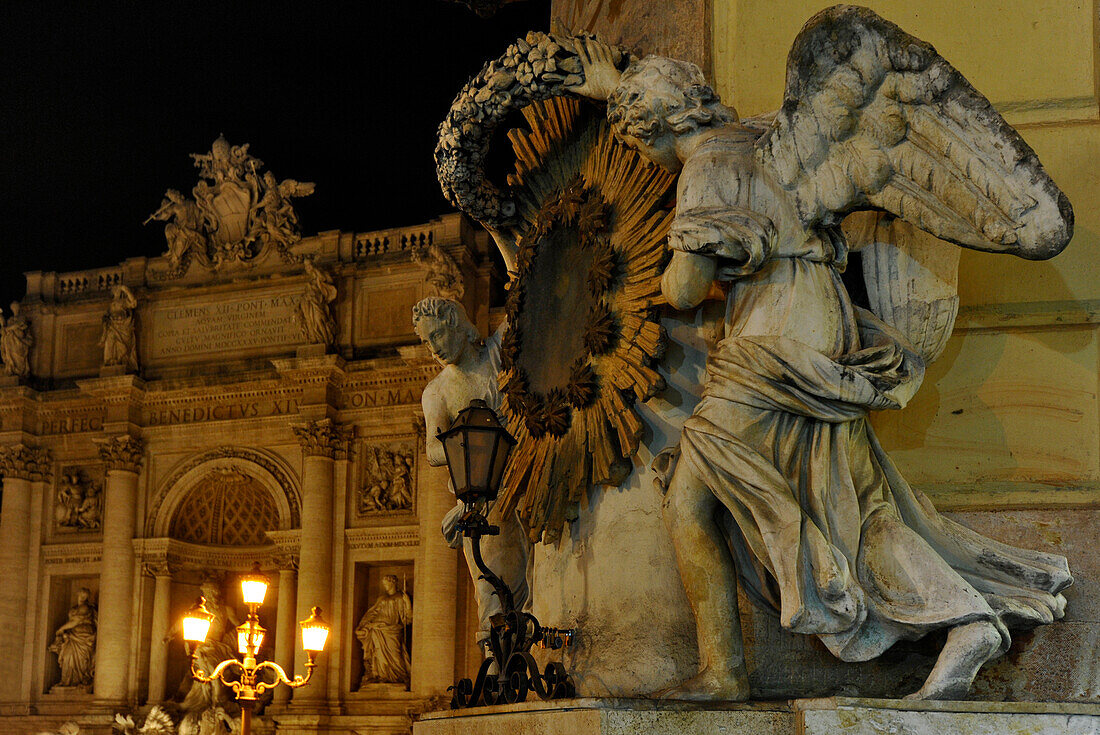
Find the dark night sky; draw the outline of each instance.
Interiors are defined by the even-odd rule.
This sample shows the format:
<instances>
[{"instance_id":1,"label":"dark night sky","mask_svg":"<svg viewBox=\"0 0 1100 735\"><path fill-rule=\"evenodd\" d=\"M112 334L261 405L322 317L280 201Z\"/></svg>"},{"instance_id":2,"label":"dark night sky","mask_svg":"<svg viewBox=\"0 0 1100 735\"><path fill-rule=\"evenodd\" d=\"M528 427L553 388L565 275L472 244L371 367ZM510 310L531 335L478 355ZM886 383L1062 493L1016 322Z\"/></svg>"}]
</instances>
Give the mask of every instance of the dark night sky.
<instances>
[{"instance_id":1,"label":"dark night sky","mask_svg":"<svg viewBox=\"0 0 1100 735\"><path fill-rule=\"evenodd\" d=\"M359 0L351 2L30 2L7 0L0 4L0 244L0 303L23 297L25 270L70 270L111 265L131 256L154 256L164 252L163 224L140 225L170 187L188 194L198 177L188 153L206 152L220 132L233 144L245 142L277 177L317 182L317 192L297 205L306 234L332 229L360 231L422 222L449 210L436 182L432 157L436 128L457 91L481 66L525 30L548 28L549 0L531 0L506 6L493 19L481 19L463 6L439 0Z\"/></svg>"}]
</instances>

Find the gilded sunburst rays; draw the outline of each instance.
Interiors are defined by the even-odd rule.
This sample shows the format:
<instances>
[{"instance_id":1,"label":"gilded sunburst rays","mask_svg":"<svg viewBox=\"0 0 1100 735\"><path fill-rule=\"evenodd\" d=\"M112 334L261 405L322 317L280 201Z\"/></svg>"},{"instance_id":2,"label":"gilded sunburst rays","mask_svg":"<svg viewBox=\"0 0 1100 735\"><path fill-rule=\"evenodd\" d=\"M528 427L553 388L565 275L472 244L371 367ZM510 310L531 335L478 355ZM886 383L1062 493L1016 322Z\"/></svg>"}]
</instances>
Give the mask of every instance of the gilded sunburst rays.
<instances>
[{"instance_id":1,"label":"gilded sunburst rays","mask_svg":"<svg viewBox=\"0 0 1100 735\"><path fill-rule=\"evenodd\" d=\"M501 386L505 397L503 411L517 443L504 478L500 512L517 508L533 540L556 541L568 520L574 519L590 485L618 485L629 472L629 460L638 449L642 426L632 403L649 399L664 386L652 363L660 354L664 338L653 307L658 298L670 215L662 207L675 178L614 138L600 113L570 99L556 98L523 109L531 130L509 132L516 158L516 172L508 178L516 198L521 235L517 243L517 269L505 307L509 326L502 340Z\"/></svg>"}]
</instances>

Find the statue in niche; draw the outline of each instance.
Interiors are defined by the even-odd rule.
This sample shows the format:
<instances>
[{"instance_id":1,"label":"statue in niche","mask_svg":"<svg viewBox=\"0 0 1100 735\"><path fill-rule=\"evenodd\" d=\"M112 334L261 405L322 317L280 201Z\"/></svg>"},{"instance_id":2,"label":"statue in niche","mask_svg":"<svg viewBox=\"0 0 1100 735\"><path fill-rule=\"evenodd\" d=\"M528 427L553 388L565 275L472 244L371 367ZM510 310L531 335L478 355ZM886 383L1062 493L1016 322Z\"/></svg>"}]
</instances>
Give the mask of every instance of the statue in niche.
<instances>
[{"instance_id":1,"label":"statue in niche","mask_svg":"<svg viewBox=\"0 0 1100 735\"><path fill-rule=\"evenodd\" d=\"M137 349L135 327L135 310L138 302L131 290L122 284L112 289L112 300L103 319L104 329L100 341L103 351L103 366L123 366L128 371L135 372L138 368Z\"/></svg>"},{"instance_id":2,"label":"statue in niche","mask_svg":"<svg viewBox=\"0 0 1100 735\"><path fill-rule=\"evenodd\" d=\"M371 513L410 510L412 506L413 460L412 449L402 448L391 450L373 446L367 446L364 453L365 469L364 481L358 497L358 510L361 515Z\"/></svg>"},{"instance_id":3,"label":"statue in niche","mask_svg":"<svg viewBox=\"0 0 1100 735\"><path fill-rule=\"evenodd\" d=\"M406 626L412 624L412 604L404 589L398 590L398 578L394 575L385 575L382 579L382 593L362 617L355 629L355 635L362 645L364 672L360 686L371 683L392 683L409 684L411 667L408 649L405 644Z\"/></svg>"},{"instance_id":4,"label":"statue in niche","mask_svg":"<svg viewBox=\"0 0 1100 735\"><path fill-rule=\"evenodd\" d=\"M495 411L500 411L501 396L497 383L497 374L500 368L500 330L485 343L459 302L428 296L413 307L413 325L418 334L444 368L424 389L422 400L426 429L425 445L428 462L433 466L446 466L446 457L438 433L449 428L459 412L476 399L484 400ZM500 528L500 535L482 537L481 546L484 562L511 588L517 609L529 612L531 602L529 588L531 545L517 515L513 513L493 520ZM485 652L493 616L502 613L500 602L491 586L482 576L473 560L471 541L463 538L456 525L464 509L460 501L443 519L443 533L451 548L463 548L473 583L478 607L479 623L477 642Z\"/></svg>"},{"instance_id":5,"label":"statue in niche","mask_svg":"<svg viewBox=\"0 0 1100 735\"><path fill-rule=\"evenodd\" d=\"M462 300L465 292L464 283L460 267L453 257L434 243L411 245L410 252L412 261L426 270L427 282L436 296L455 300Z\"/></svg>"},{"instance_id":6,"label":"statue in niche","mask_svg":"<svg viewBox=\"0 0 1100 735\"><path fill-rule=\"evenodd\" d=\"M69 609L67 621L56 630L54 639L47 650L56 655L61 672L61 677L58 688L79 688L91 693L94 678L97 625L97 608L90 602L91 592L87 587L78 589L76 603Z\"/></svg>"},{"instance_id":7,"label":"statue in niche","mask_svg":"<svg viewBox=\"0 0 1100 735\"><path fill-rule=\"evenodd\" d=\"M81 531L96 530L101 527L102 501L99 484L91 480L80 471L76 470L62 475L59 486L57 503L55 507L55 517L58 527L64 530Z\"/></svg>"},{"instance_id":8,"label":"statue in niche","mask_svg":"<svg viewBox=\"0 0 1100 735\"><path fill-rule=\"evenodd\" d=\"M305 272L308 278L305 293L296 306L295 315L307 344L323 344L327 348L331 348L335 341L336 333L336 326L331 307L337 296L337 291L330 274L315 266L312 261L306 260L305 265Z\"/></svg>"},{"instance_id":9,"label":"statue in niche","mask_svg":"<svg viewBox=\"0 0 1100 735\"><path fill-rule=\"evenodd\" d=\"M719 100L694 64L653 56L634 62L620 75L607 48L589 39L579 44L584 80L573 84L576 93L608 101L608 118L618 135L659 165L680 172L663 291L672 307L687 309L700 305L716 281L728 286L724 339L709 356L703 398L683 427L679 445L658 457L659 485L665 490L664 517L676 550L682 580L696 617L701 671L697 676L661 694L671 698L738 701L749 696L737 611L737 577L753 597L776 609L786 630L817 636L834 655L847 662L874 659L896 642L946 628L946 644L916 699L963 699L981 666L1008 650L1010 629L1028 628L1062 618L1070 575L1065 557L1015 548L981 536L939 514L925 496L908 485L876 440L866 413L904 407L923 377L925 362L902 337L873 314L853 306L840 277L849 251L839 221L851 211L880 208L956 245L1035 259L1052 258L1072 237L1073 210L1023 140L935 50L864 8L839 6L817 14L799 34L790 53L784 106L770 119L742 120Z\"/></svg>"},{"instance_id":10,"label":"statue in niche","mask_svg":"<svg viewBox=\"0 0 1100 735\"><path fill-rule=\"evenodd\" d=\"M26 380L30 375L29 353L34 345L34 338L30 328L30 323L20 312L21 306L19 302L13 302L10 306L12 314L6 322L0 312L0 359L3 363L4 373Z\"/></svg>"}]
</instances>

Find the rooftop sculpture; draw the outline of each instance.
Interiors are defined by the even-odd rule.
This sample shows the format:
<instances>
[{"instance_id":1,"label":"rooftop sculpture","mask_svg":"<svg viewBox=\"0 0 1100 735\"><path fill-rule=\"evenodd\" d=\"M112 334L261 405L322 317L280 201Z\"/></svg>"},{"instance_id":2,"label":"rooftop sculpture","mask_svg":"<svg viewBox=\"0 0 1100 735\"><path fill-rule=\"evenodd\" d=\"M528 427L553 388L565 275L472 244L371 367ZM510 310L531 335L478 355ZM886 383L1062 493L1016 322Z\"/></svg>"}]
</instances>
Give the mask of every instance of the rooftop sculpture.
<instances>
[{"instance_id":1,"label":"rooftop sculpture","mask_svg":"<svg viewBox=\"0 0 1100 735\"><path fill-rule=\"evenodd\" d=\"M301 239L299 219L290 199L311 195L315 184L287 179L279 182L270 171L262 172L263 162L248 153L248 144L232 146L220 135L207 154L191 154L201 178L192 190L192 199L188 199L175 189L168 189L162 204L145 222L164 221L169 268L161 277L176 278L184 274L192 260L210 269L218 270L228 263L250 264L270 247L287 262L298 261L289 248Z\"/></svg>"}]
</instances>

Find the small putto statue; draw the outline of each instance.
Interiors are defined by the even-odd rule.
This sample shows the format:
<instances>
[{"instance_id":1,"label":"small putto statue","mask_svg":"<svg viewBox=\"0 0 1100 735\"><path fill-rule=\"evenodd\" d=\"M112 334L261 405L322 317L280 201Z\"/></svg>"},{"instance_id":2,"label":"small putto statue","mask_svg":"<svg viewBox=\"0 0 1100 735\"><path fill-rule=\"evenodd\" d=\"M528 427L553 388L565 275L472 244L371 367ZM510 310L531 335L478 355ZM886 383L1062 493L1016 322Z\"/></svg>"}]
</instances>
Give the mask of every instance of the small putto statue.
<instances>
[{"instance_id":1,"label":"small putto statue","mask_svg":"<svg viewBox=\"0 0 1100 735\"><path fill-rule=\"evenodd\" d=\"M48 650L56 655L61 672L61 678L58 686L64 688L78 687L90 692L94 681L96 639L97 633L97 608L90 602L91 592L87 587L78 589L76 603L69 609L67 621L56 630L53 642L49 646Z\"/></svg>"},{"instance_id":2,"label":"small putto statue","mask_svg":"<svg viewBox=\"0 0 1100 735\"><path fill-rule=\"evenodd\" d=\"M305 272L308 278L305 293L297 304L295 315L307 344L322 344L328 349L333 346L336 336L336 326L331 307L337 296L337 290L330 275L307 260L305 264Z\"/></svg>"},{"instance_id":3,"label":"small putto statue","mask_svg":"<svg viewBox=\"0 0 1100 735\"><path fill-rule=\"evenodd\" d=\"M10 308L13 314L5 321L0 311L0 359L3 363L4 373L23 379L30 377L30 367L29 354L34 345L34 340L29 321L20 312L21 306L19 302L12 302Z\"/></svg>"},{"instance_id":4,"label":"small putto statue","mask_svg":"<svg viewBox=\"0 0 1100 735\"><path fill-rule=\"evenodd\" d=\"M405 630L412 620L412 608L410 599L404 590L398 591L396 575L385 575L382 579L383 592L362 617L355 630L355 635L362 645L364 670L360 686L372 683L398 683L408 685L410 681L410 663L409 652L405 644Z\"/></svg>"},{"instance_id":5,"label":"small putto statue","mask_svg":"<svg viewBox=\"0 0 1100 735\"><path fill-rule=\"evenodd\" d=\"M103 319L104 328L100 341L103 351L103 367L122 366L129 372L138 371L137 344L135 326L135 310L138 302L131 290L126 285L118 285L112 289L112 300Z\"/></svg>"}]
</instances>

